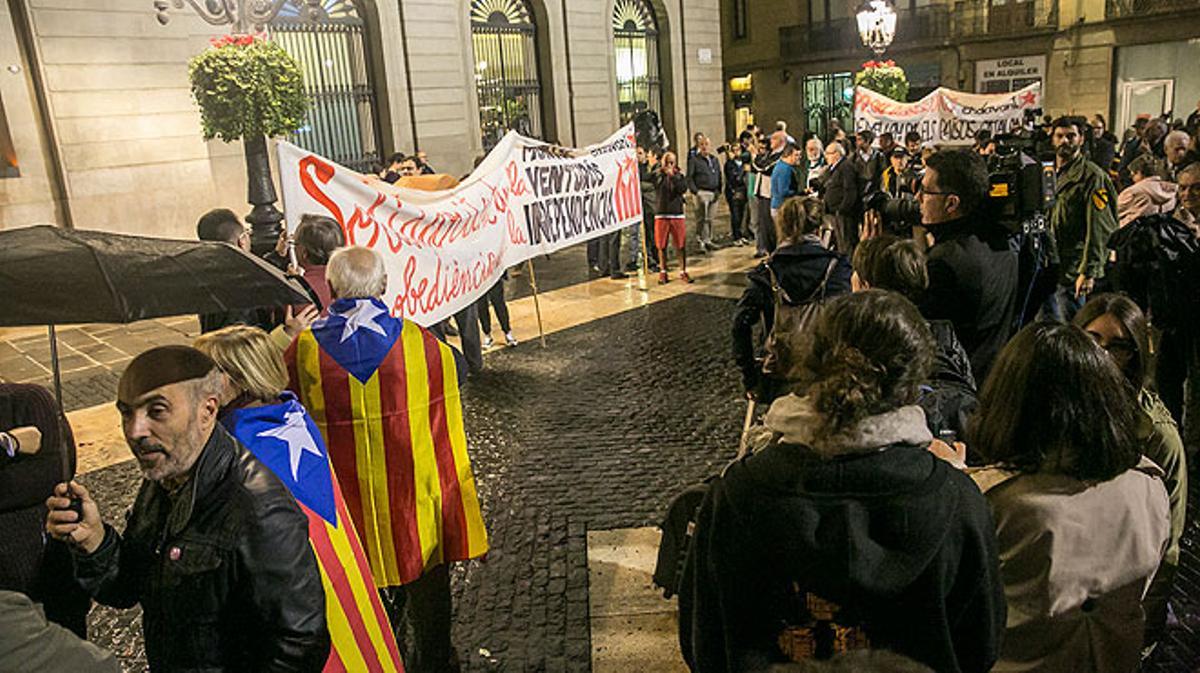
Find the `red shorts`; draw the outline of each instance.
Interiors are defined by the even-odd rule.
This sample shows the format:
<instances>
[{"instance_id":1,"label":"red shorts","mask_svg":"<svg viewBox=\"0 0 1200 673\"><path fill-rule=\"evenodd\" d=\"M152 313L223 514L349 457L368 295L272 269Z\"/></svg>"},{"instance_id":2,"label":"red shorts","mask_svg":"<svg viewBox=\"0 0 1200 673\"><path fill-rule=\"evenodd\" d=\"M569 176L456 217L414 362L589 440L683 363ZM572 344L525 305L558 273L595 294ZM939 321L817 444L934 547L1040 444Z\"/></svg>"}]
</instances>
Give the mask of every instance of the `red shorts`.
<instances>
[{"instance_id":1,"label":"red shorts","mask_svg":"<svg viewBox=\"0 0 1200 673\"><path fill-rule=\"evenodd\" d=\"M685 245L685 218L682 214L677 216L655 216L655 238L656 248L665 249L669 235L676 249L683 249Z\"/></svg>"}]
</instances>

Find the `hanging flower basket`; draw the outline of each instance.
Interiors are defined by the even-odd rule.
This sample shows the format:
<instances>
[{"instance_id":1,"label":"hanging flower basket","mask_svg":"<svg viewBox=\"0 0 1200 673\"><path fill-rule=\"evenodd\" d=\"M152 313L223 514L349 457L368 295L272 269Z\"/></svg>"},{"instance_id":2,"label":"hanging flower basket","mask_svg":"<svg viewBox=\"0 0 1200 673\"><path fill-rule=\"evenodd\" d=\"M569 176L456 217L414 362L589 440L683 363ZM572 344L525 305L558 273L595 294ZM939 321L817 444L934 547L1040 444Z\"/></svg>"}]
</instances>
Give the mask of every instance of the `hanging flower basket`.
<instances>
[{"instance_id":1,"label":"hanging flower basket","mask_svg":"<svg viewBox=\"0 0 1200 673\"><path fill-rule=\"evenodd\" d=\"M894 100L903 102L907 99L909 84L904 71L891 60L883 61L876 61L872 60L864 63L861 70L855 74L855 84L876 92Z\"/></svg>"},{"instance_id":2,"label":"hanging flower basket","mask_svg":"<svg viewBox=\"0 0 1200 673\"><path fill-rule=\"evenodd\" d=\"M238 35L213 38L210 47L193 58L188 66L192 94L200 109L203 134L206 140L216 138L229 142L244 138L281 136L299 129L304 124L308 103L303 84L303 73L298 63L280 46L260 36Z\"/></svg>"}]
</instances>

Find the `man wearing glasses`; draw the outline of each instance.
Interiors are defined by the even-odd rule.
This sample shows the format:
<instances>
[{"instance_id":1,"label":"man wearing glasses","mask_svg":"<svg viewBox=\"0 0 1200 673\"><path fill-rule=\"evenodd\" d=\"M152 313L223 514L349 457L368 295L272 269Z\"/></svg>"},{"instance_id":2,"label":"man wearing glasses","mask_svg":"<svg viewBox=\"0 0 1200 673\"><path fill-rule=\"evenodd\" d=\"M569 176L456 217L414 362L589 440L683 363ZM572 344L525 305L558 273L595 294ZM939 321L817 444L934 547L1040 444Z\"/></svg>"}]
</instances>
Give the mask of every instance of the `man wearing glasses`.
<instances>
[{"instance_id":1,"label":"man wearing glasses","mask_svg":"<svg viewBox=\"0 0 1200 673\"><path fill-rule=\"evenodd\" d=\"M919 188L918 197L923 224L935 242L928 252L928 290L920 308L926 318L949 320L968 353L976 381L983 381L993 360L1010 335L1017 306L1018 256L1008 239L1007 232L989 218L983 207L990 187L984 160L971 151L940 151L929 157Z\"/></svg>"}]
</instances>

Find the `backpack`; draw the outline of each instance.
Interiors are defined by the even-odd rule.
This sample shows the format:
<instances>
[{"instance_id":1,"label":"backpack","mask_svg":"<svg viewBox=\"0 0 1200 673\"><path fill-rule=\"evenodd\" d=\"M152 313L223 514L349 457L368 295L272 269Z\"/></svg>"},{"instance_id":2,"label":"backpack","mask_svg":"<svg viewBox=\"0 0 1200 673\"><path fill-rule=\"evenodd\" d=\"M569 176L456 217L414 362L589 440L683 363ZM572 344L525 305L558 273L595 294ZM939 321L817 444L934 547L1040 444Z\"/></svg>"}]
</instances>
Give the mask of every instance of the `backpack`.
<instances>
[{"instance_id":1,"label":"backpack","mask_svg":"<svg viewBox=\"0 0 1200 673\"><path fill-rule=\"evenodd\" d=\"M829 262L822 280L809 297L798 303L793 301L781 285L769 262L765 265L770 276L774 301L774 321L765 343L766 356L763 363L763 373L770 378L790 380L789 372L783 370L783 363L796 363L804 352L811 337L812 330L826 299L827 284L839 258L834 257Z\"/></svg>"}]
</instances>

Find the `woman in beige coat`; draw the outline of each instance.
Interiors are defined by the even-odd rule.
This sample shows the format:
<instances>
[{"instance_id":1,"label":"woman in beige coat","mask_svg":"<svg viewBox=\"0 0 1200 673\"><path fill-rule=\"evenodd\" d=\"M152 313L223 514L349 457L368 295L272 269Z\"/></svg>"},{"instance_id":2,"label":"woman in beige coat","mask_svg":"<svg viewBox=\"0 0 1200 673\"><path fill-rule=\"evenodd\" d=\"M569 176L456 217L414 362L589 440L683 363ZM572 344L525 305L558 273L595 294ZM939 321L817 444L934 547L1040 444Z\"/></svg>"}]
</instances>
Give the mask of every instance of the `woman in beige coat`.
<instances>
[{"instance_id":1,"label":"woman in beige coat","mask_svg":"<svg viewBox=\"0 0 1200 673\"><path fill-rule=\"evenodd\" d=\"M1169 532L1169 506L1159 467L1141 457L1137 426L1137 403L1116 364L1082 329L1069 325L1039 322L1024 329L1003 349L981 392L979 414L970 428L971 446L996 466L973 474L993 509L1008 611L1006 632L1000 659L992 671L1129 673L1138 665L1144 622L1141 601L1166 549Z\"/></svg>"}]
</instances>

